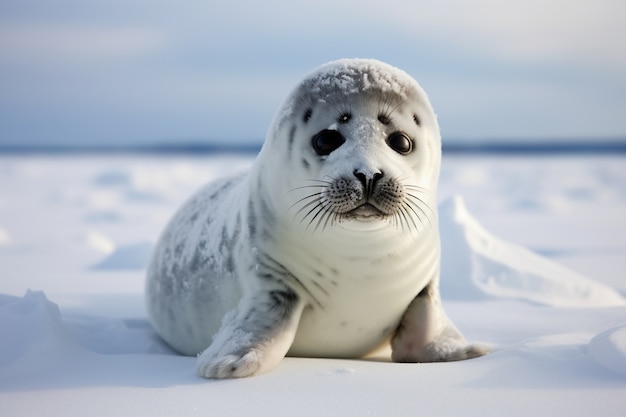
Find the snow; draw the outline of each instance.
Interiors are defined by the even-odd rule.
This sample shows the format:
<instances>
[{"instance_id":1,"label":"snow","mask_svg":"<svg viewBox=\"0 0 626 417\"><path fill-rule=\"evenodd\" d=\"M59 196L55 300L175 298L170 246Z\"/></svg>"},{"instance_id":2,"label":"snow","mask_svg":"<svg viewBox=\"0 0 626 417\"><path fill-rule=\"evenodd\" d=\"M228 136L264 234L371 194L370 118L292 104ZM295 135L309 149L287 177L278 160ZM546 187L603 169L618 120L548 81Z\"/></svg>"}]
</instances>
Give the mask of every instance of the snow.
<instances>
[{"instance_id":1,"label":"snow","mask_svg":"<svg viewBox=\"0 0 626 417\"><path fill-rule=\"evenodd\" d=\"M305 79L313 80L313 93L319 93L323 91L341 91L347 95L372 89L378 89L385 92L392 92L401 96L405 95L405 84L410 77L403 71L397 68L373 59L339 59L323 65L312 71Z\"/></svg>"},{"instance_id":2,"label":"snow","mask_svg":"<svg viewBox=\"0 0 626 417\"><path fill-rule=\"evenodd\" d=\"M493 297L507 298L519 298L529 301L552 306L593 307L626 306L626 300L615 290L607 286L589 279L523 247L500 240L485 230L467 210L461 197L456 196L445 202L440 209L440 230L442 237L442 291L453 298L467 299L478 298L483 294ZM471 278L463 280L458 277Z\"/></svg>"},{"instance_id":3,"label":"snow","mask_svg":"<svg viewBox=\"0 0 626 417\"><path fill-rule=\"evenodd\" d=\"M146 318L142 299L144 271L152 246L174 210L194 191L209 180L248 168L251 156L217 155L201 157L0 157L0 416L220 415L329 415L477 415L618 416L626 409L626 213L626 172L623 157L444 157L440 191L440 224L442 235L442 292L446 311L469 340L489 343L495 352L476 360L431 364L394 364L386 359L387 351L363 360L285 358L275 370L256 378L222 381L205 380L195 375L195 358L176 356L154 333Z\"/></svg>"},{"instance_id":4,"label":"snow","mask_svg":"<svg viewBox=\"0 0 626 417\"><path fill-rule=\"evenodd\" d=\"M600 364L610 370L626 376L626 326L621 326L609 329L596 336L590 341L589 348L590 355Z\"/></svg>"}]
</instances>

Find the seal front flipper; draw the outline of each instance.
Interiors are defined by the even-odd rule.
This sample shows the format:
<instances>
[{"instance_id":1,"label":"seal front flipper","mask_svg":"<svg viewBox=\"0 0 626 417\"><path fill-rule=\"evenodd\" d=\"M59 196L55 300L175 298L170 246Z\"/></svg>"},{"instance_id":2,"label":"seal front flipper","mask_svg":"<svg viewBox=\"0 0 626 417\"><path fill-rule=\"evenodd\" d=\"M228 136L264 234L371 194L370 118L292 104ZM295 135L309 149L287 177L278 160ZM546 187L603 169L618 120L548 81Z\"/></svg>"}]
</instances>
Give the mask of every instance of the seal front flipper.
<instances>
[{"instance_id":1,"label":"seal front flipper","mask_svg":"<svg viewBox=\"0 0 626 417\"><path fill-rule=\"evenodd\" d=\"M198 356L197 373L205 378L232 378L256 375L274 368L286 354L293 341L304 306L304 303L294 292L287 288L260 290L252 296L242 298L237 308L226 315L210 346Z\"/></svg>"},{"instance_id":2,"label":"seal front flipper","mask_svg":"<svg viewBox=\"0 0 626 417\"><path fill-rule=\"evenodd\" d=\"M397 329L391 341L392 353L392 361L397 362L437 362L469 359L485 355L490 352L489 347L479 344L468 344L463 336L446 315L442 306L437 283L431 282L427 287L423 289L407 308Z\"/></svg>"}]
</instances>

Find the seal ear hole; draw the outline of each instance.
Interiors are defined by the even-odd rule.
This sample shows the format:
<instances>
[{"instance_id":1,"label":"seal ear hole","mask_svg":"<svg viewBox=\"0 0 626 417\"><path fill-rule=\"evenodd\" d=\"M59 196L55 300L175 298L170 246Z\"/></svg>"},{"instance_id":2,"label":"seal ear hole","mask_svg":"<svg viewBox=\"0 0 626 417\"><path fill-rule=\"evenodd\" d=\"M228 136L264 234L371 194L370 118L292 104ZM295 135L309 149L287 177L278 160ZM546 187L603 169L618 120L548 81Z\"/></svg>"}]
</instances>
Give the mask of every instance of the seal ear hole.
<instances>
[{"instance_id":1,"label":"seal ear hole","mask_svg":"<svg viewBox=\"0 0 626 417\"><path fill-rule=\"evenodd\" d=\"M394 132L389 135L386 142L390 148L402 155L406 155L412 152L414 147L413 141L403 132L397 131L399 132Z\"/></svg>"},{"instance_id":2,"label":"seal ear hole","mask_svg":"<svg viewBox=\"0 0 626 417\"><path fill-rule=\"evenodd\" d=\"M352 116L352 114L348 112L347 112L345 113L344 113L339 117L337 121L341 124L343 124L347 123L351 120Z\"/></svg>"},{"instance_id":3,"label":"seal ear hole","mask_svg":"<svg viewBox=\"0 0 626 417\"><path fill-rule=\"evenodd\" d=\"M391 121L389 117L389 116L386 115L382 113L378 115L378 121L384 125L388 125Z\"/></svg>"},{"instance_id":4,"label":"seal ear hole","mask_svg":"<svg viewBox=\"0 0 626 417\"><path fill-rule=\"evenodd\" d=\"M421 126L420 121L417 115L415 113L413 116L413 119L417 126Z\"/></svg>"},{"instance_id":5,"label":"seal ear hole","mask_svg":"<svg viewBox=\"0 0 626 417\"><path fill-rule=\"evenodd\" d=\"M304 123L307 123L310 119L312 115L312 109L307 109L304 114L303 119Z\"/></svg>"},{"instance_id":6,"label":"seal ear hole","mask_svg":"<svg viewBox=\"0 0 626 417\"><path fill-rule=\"evenodd\" d=\"M315 135L312 139L312 146L316 153L321 156L325 156L329 154L341 146L345 141L345 139L341 133L335 130L324 129Z\"/></svg>"}]
</instances>

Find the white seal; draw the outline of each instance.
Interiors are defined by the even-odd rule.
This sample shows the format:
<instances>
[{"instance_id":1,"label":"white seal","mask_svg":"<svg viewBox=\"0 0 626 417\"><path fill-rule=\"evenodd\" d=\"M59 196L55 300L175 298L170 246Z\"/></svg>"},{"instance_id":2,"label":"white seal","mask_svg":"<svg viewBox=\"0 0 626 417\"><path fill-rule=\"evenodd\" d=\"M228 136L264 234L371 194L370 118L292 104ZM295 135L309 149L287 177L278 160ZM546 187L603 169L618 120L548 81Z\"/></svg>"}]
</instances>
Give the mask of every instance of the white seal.
<instances>
[{"instance_id":1,"label":"white seal","mask_svg":"<svg viewBox=\"0 0 626 417\"><path fill-rule=\"evenodd\" d=\"M198 373L206 377L221 378L251 376L274 368L285 355L344 358L359 358L391 341L394 362L423 362L461 360L486 354L487 348L468 344L442 310L439 289L440 249L436 208L436 192L441 160L440 136L436 117L423 90L407 73L376 60L338 60L316 69L298 85L277 114L262 149L249 173L205 186L182 207L167 226L154 253L147 278L147 306L154 328L177 352L198 356Z\"/></svg>"}]
</instances>

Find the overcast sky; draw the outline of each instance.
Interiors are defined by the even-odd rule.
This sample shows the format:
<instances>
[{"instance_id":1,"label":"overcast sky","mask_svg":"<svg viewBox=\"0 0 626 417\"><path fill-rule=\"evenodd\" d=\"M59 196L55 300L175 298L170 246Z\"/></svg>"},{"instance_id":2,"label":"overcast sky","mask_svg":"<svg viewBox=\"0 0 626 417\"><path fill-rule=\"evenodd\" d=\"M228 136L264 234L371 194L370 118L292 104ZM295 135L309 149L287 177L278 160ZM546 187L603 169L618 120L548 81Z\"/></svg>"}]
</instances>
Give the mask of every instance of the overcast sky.
<instances>
[{"instance_id":1,"label":"overcast sky","mask_svg":"<svg viewBox=\"0 0 626 417\"><path fill-rule=\"evenodd\" d=\"M444 140L599 138L626 136L626 0L440 0L434 1L404 0L215 1L207 0L1 0L0 5L0 144L95 143L138 143L200 140L243 141L262 140L278 106L301 76L324 62L343 57L375 57L397 66L414 76L427 91L438 115Z\"/></svg>"}]
</instances>

